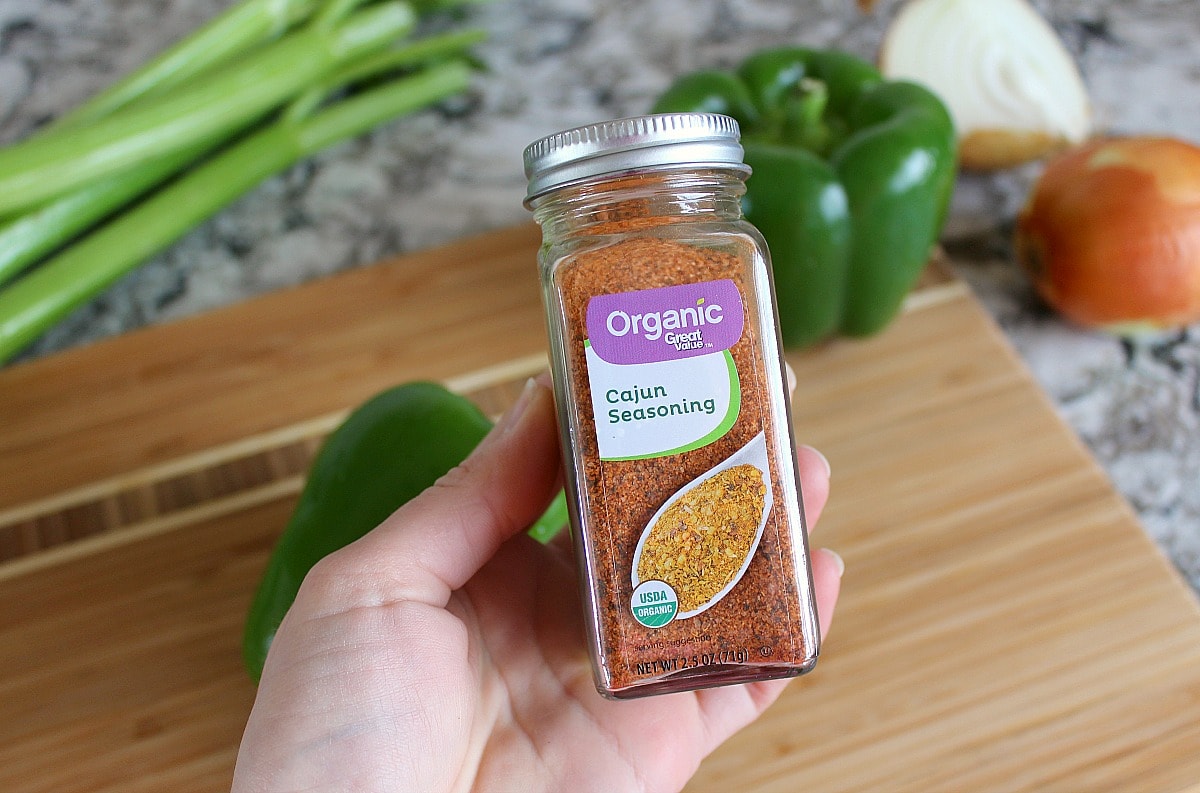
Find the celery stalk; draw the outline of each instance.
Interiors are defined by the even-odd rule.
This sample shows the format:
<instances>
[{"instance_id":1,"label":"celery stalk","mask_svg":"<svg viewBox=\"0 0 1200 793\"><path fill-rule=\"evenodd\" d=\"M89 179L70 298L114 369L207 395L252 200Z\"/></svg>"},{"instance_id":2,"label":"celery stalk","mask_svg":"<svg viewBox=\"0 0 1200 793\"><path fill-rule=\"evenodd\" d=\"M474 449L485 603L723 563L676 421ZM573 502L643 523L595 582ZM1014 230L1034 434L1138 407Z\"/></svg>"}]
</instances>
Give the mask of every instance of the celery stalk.
<instances>
[{"instance_id":1,"label":"celery stalk","mask_svg":"<svg viewBox=\"0 0 1200 793\"><path fill-rule=\"evenodd\" d=\"M284 33L310 18L324 0L241 0L156 56L123 78L92 97L83 104L56 120L55 125L69 125L100 118L143 96L158 94L210 69L223 64ZM413 5L420 14L461 6L473 0L414 0Z\"/></svg>"},{"instance_id":2,"label":"celery stalk","mask_svg":"<svg viewBox=\"0 0 1200 793\"><path fill-rule=\"evenodd\" d=\"M39 134L99 119L144 96L160 94L281 34L313 14L319 0L243 0L59 119ZM196 146L135 167L124 173L92 184L0 225L0 286L24 268L71 239L75 235L185 166L211 146Z\"/></svg>"},{"instance_id":3,"label":"celery stalk","mask_svg":"<svg viewBox=\"0 0 1200 793\"><path fill-rule=\"evenodd\" d=\"M306 119L286 117L252 134L193 169L52 258L34 272L0 292L0 362L6 361L80 304L89 299L150 256L165 248L193 227L264 180L323 147L365 131L393 117L422 108L467 88L472 70L464 61L449 61L334 103Z\"/></svg>"},{"instance_id":4,"label":"celery stalk","mask_svg":"<svg viewBox=\"0 0 1200 793\"><path fill-rule=\"evenodd\" d=\"M0 286L10 280L34 262L57 249L94 224L185 167L219 142L214 140L186 148L87 185L0 226ZM482 30L467 30L434 36L406 44L402 47L368 55L337 69L333 75L322 79L309 100L313 109L334 89L379 73L459 54L484 38ZM304 114L292 113L297 118Z\"/></svg>"},{"instance_id":5,"label":"celery stalk","mask_svg":"<svg viewBox=\"0 0 1200 793\"><path fill-rule=\"evenodd\" d=\"M299 96L286 110L286 114L295 119L306 117L334 91L342 87L371 77L383 75L420 64L428 65L445 58L462 56L465 50L486 38L486 32L480 29L470 29L465 31L442 34L410 42L399 48L381 51L341 65L317 82L307 91Z\"/></svg>"},{"instance_id":6,"label":"celery stalk","mask_svg":"<svg viewBox=\"0 0 1200 793\"><path fill-rule=\"evenodd\" d=\"M202 144L180 150L85 186L0 227L0 286L34 262L63 245L96 222L184 168L211 146Z\"/></svg>"},{"instance_id":7,"label":"celery stalk","mask_svg":"<svg viewBox=\"0 0 1200 793\"><path fill-rule=\"evenodd\" d=\"M479 29L468 29L461 31L441 34L405 43L403 47L377 52L347 63L322 79L319 84L327 90L340 85L350 84L375 74L380 74L402 68L460 55L466 50L486 38L486 31Z\"/></svg>"},{"instance_id":8,"label":"celery stalk","mask_svg":"<svg viewBox=\"0 0 1200 793\"><path fill-rule=\"evenodd\" d=\"M190 81L163 98L146 98L125 110L81 126L69 126L0 150L0 215L29 209L95 180L188 147L264 116L267 112L342 64L380 50L412 28L416 18L410 5L391 3L363 9L330 31L311 25L215 72L203 81Z\"/></svg>"},{"instance_id":9,"label":"celery stalk","mask_svg":"<svg viewBox=\"0 0 1200 793\"><path fill-rule=\"evenodd\" d=\"M319 0L243 0L210 21L133 72L59 119L57 125L71 125L100 118L144 95L159 93L282 34L294 25L303 21L313 14Z\"/></svg>"}]
</instances>

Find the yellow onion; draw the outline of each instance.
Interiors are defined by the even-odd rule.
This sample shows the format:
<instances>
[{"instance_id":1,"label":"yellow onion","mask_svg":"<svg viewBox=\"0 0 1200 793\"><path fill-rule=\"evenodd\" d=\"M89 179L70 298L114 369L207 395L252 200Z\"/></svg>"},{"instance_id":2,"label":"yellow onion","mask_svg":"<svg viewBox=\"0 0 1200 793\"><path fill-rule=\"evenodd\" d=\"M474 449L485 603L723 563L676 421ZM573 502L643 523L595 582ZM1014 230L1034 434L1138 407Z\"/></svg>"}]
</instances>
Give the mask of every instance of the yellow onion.
<instances>
[{"instance_id":1,"label":"yellow onion","mask_svg":"<svg viewBox=\"0 0 1200 793\"><path fill-rule=\"evenodd\" d=\"M1162 137L1131 137L1093 141L1059 156L1048 165L1019 216L1015 234L1016 254L1045 300L1065 316L1082 325L1131 334L1175 328L1200 320L1200 148L1184 141Z\"/></svg>"}]
</instances>

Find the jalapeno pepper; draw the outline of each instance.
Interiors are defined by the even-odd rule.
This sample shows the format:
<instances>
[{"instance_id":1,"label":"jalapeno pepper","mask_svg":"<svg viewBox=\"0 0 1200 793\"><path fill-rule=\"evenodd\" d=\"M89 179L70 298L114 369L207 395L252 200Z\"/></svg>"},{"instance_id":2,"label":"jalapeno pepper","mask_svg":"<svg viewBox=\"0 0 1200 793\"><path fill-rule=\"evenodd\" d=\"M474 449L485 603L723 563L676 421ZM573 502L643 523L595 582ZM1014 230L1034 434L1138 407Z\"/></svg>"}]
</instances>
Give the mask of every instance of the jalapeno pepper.
<instances>
[{"instance_id":1,"label":"jalapeno pepper","mask_svg":"<svg viewBox=\"0 0 1200 793\"><path fill-rule=\"evenodd\" d=\"M309 476L290 519L274 549L248 615L243 636L243 660L253 679L259 679L273 637L309 569L325 556L359 538L466 458L492 427L492 423L472 402L433 383L412 383L385 390L359 407L327 438L312 465ZM528 533L545 542L566 523L565 502L561 494Z\"/></svg>"},{"instance_id":2,"label":"jalapeno pepper","mask_svg":"<svg viewBox=\"0 0 1200 793\"><path fill-rule=\"evenodd\" d=\"M949 113L937 96L916 83L885 80L873 66L847 53L799 48L764 50L750 57L735 72L708 70L682 76L655 104L654 112L715 112L733 116L742 128L746 162L753 168L744 200L746 218L762 232L770 249L784 343L790 347L805 346L832 335L866 336L878 332L892 320L924 267L943 224L956 174L956 136Z\"/></svg>"}]
</instances>

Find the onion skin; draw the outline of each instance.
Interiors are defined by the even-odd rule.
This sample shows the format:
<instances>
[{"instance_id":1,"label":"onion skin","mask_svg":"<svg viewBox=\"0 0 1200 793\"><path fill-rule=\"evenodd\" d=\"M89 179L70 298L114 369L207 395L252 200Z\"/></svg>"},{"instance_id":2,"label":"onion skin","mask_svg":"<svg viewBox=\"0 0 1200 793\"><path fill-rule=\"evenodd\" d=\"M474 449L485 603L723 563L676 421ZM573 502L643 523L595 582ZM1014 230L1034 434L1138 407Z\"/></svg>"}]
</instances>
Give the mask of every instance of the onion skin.
<instances>
[{"instance_id":1,"label":"onion skin","mask_svg":"<svg viewBox=\"0 0 1200 793\"><path fill-rule=\"evenodd\" d=\"M1063 315L1081 325L1129 335L1177 328L1200 320L1200 147L1172 138L1134 137L1094 141L1066 152L1048 165L1018 218L1015 237L1016 255L1044 299Z\"/></svg>"}]
</instances>

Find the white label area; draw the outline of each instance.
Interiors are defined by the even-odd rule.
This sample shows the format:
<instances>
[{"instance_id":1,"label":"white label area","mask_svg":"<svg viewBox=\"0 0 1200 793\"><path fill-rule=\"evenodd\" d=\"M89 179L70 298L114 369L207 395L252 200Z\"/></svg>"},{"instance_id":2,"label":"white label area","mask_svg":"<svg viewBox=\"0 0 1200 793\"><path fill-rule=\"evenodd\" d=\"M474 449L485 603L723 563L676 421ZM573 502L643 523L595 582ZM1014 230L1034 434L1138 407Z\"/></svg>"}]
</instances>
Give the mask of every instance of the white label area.
<instances>
[{"instance_id":1,"label":"white label area","mask_svg":"<svg viewBox=\"0 0 1200 793\"><path fill-rule=\"evenodd\" d=\"M606 460L622 460L666 456L704 447L727 433L739 416L741 398L739 377L729 350L682 359L620 365L605 362L587 345L586 356L600 458Z\"/></svg>"}]
</instances>

